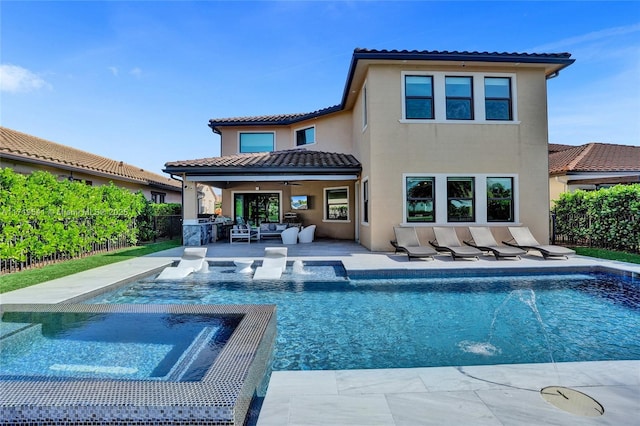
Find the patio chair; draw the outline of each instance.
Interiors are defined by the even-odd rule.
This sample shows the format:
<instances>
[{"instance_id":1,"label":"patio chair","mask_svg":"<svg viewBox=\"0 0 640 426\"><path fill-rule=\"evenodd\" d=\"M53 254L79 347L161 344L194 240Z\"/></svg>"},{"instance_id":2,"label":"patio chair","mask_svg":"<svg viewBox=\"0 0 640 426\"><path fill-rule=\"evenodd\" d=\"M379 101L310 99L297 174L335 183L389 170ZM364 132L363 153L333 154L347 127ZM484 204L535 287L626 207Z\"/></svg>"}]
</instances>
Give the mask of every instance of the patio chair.
<instances>
[{"instance_id":1,"label":"patio chair","mask_svg":"<svg viewBox=\"0 0 640 426\"><path fill-rule=\"evenodd\" d=\"M435 240L430 242L431 245L435 247L437 251L450 253L454 261L459 258L469 258L479 260L479 256L482 255L482 251L477 248L461 244L456 233L455 228L443 227L434 227L433 229L435 236Z\"/></svg>"},{"instance_id":2,"label":"patio chair","mask_svg":"<svg viewBox=\"0 0 640 426\"><path fill-rule=\"evenodd\" d=\"M316 229L316 225L310 225L306 227L299 231L298 236L298 242L301 243L309 243L313 242L314 238L314 234Z\"/></svg>"},{"instance_id":3,"label":"patio chair","mask_svg":"<svg viewBox=\"0 0 640 426\"><path fill-rule=\"evenodd\" d=\"M401 250L407 254L409 261L413 258L430 258L432 261L437 252L430 247L421 245L419 241L415 227L394 227L394 231L396 239L396 251Z\"/></svg>"},{"instance_id":4,"label":"patio chair","mask_svg":"<svg viewBox=\"0 0 640 426\"><path fill-rule=\"evenodd\" d=\"M510 227L508 228L513 238L508 241L503 241L504 244L522 249L527 251L532 250L536 250L540 252L544 259L553 258L563 258L568 259L568 257L575 254L575 251L565 247L554 245L543 245L538 242L527 227Z\"/></svg>"},{"instance_id":5,"label":"patio chair","mask_svg":"<svg viewBox=\"0 0 640 426\"><path fill-rule=\"evenodd\" d=\"M260 238L260 232L259 228L254 228L247 224L241 224L239 225L234 225L230 232L230 243L232 243L240 241L250 243L252 240L257 242Z\"/></svg>"},{"instance_id":6,"label":"patio chair","mask_svg":"<svg viewBox=\"0 0 640 426\"><path fill-rule=\"evenodd\" d=\"M166 267L158 276L156 280L162 281L167 280L174 280L184 278L194 272L206 272L209 266L205 259L207 248L205 247L186 247L177 266Z\"/></svg>"},{"instance_id":7,"label":"patio chair","mask_svg":"<svg viewBox=\"0 0 640 426\"><path fill-rule=\"evenodd\" d=\"M472 237L472 241L463 241L468 245L476 248L482 251L491 252L495 256L496 260L500 260L502 258L512 258L521 259L521 255L526 254L526 251L516 247L511 246L499 245L496 241L491 231L488 227L468 227Z\"/></svg>"},{"instance_id":8,"label":"patio chair","mask_svg":"<svg viewBox=\"0 0 640 426\"><path fill-rule=\"evenodd\" d=\"M298 240L298 236L299 230L297 227L290 227L281 232L282 243L285 244L297 244Z\"/></svg>"}]
</instances>

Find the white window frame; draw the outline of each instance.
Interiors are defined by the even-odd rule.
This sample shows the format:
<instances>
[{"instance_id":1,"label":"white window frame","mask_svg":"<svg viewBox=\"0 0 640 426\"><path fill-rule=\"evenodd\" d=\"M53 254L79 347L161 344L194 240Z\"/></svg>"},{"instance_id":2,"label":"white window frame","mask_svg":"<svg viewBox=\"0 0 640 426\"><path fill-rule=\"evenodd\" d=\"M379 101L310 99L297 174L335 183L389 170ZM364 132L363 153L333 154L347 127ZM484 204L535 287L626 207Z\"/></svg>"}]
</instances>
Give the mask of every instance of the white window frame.
<instances>
[{"instance_id":1,"label":"white window frame","mask_svg":"<svg viewBox=\"0 0 640 426\"><path fill-rule=\"evenodd\" d=\"M237 136L237 153L242 154L252 154L250 153L245 153L241 151L241 135L244 134L273 134L273 147L272 151L260 151L263 152L272 152L276 151L277 144L276 140L277 136L276 132L272 131L259 131L256 130L252 131L238 131Z\"/></svg>"},{"instance_id":2,"label":"white window frame","mask_svg":"<svg viewBox=\"0 0 640 426\"><path fill-rule=\"evenodd\" d=\"M323 188L323 222L336 223L351 223L351 208L349 200L350 199L349 190L349 186L341 186L337 187L327 187ZM327 216L327 208L328 204L327 191L331 190L346 190L347 196L347 220L341 220L329 219Z\"/></svg>"},{"instance_id":3,"label":"white window frame","mask_svg":"<svg viewBox=\"0 0 640 426\"><path fill-rule=\"evenodd\" d=\"M437 226L465 226L472 225L501 226L514 226L520 223L519 206L519 187L518 174L508 173L404 173L402 176L402 226L424 226L428 227ZM406 177L435 177L435 183L434 187L435 193L435 222L407 222L406 217L407 206L406 197ZM474 189L475 222L448 222L447 207L447 178L451 177L473 177L475 181ZM486 183L488 177L506 177L513 178L513 186L514 220L511 222L488 222L487 217L487 202Z\"/></svg>"},{"instance_id":4,"label":"white window frame","mask_svg":"<svg viewBox=\"0 0 640 426\"><path fill-rule=\"evenodd\" d=\"M402 117L399 121L406 124L435 123L464 124L519 124L518 118L517 99L517 77L515 73L490 73L468 72L443 72L421 71L414 70L410 71L401 71L401 76L400 80ZM405 76L431 76L433 79L433 97L434 119L406 119L406 113L405 90ZM474 119L470 120L454 120L446 118L446 104L445 77L458 77L472 77L473 91L473 111ZM484 78L487 77L502 77L511 79L512 113L512 120L486 120Z\"/></svg>"},{"instance_id":5,"label":"white window frame","mask_svg":"<svg viewBox=\"0 0 640 426\"><path fill-rule=\"evenodd\" d=\"M315 124L311 125L309 125L300 127L293 130L293 144L295 148L308 146L311 145L315 145L317 142L317 128ZM314 130L314 140L313 142L302 145L298 145L297 142L297 132L309 129L311 128L315 129Z\"/></svg>"},{"instance_id":6,"label":"white window frame","mask_svg":"<svg viewBox=\"0 0 640 426\"><path fill-rule=\"evenodd\" d=\"M364 132L368 126L368 108L367 101L368 103L367 88L367 83L366 80L362 87L362 131Z\"/></svg>"}]
</instances>

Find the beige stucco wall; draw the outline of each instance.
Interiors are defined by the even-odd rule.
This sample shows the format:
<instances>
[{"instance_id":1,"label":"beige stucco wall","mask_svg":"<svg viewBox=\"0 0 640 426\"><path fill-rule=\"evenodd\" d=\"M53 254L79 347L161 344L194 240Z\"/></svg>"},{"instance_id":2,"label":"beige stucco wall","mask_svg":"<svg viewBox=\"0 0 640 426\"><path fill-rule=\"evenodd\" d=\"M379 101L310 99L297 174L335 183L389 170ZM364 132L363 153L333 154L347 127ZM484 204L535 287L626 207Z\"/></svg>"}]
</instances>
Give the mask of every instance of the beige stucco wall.
<instances>
[{"instance_id":1,"label":"beige stucco wall","mask_svg":"<svg viewBox=\"0 0 640 426\"><path fill-rule=\"evenodd\" d=\"M401 67L371 66L367 75L369 107L369 141L370 155L364 155L359 158L363 165L363 175L369 174L372 205L375 216L366 230L361 230L362 239L368 232L372 238L368 246L373 251L390 249L389 240L393 238L392 226L403 222L403 173L442 173L446 174L467 173L494 173L517 174L518 179L519 209L520 223L528 226L541 241L548 241L548 190L546 91L546 80L542 71L522 70L517 72L518 108L519 123L401 123L402 113L401 72L408 69ZM507 235L503 225L494 230L497 239ZM432 236L429 229L422 230L424 242ZM468 67L465 72L481 71ZM470 224L455 224L463 229ZM459 234L464 237L465 228Z\"/></svg>"},{"instance_id":2,"label":"beige stucco wall","mask_svg":"<svg viewBox=\"0 0 640 426\"><path fill-rule=\"evenodd\" d=\"M351 132L351 111L340 112L321 117L300 122L288 126L266 127L247 126L243 127L228 127L223 129L221 137L221 152L222 156L239 154L239 133L246 132L275 132L275 150L284 150L298 148L304 148L310 150L330 152L350 153L352 149ZM302 146L296 146L295 135L296 130L304 129L315 125L316 131L316 143Z\"/></svg>"},{"instance_id":3,"label":"beige stucco wall","mask_svg":"<svg viewBox=\"0 0 640 426\"><path fill-rule=\"evenodd\" d=\"M358 86L351 87L355 101L351 109L293 125L276 127L276 150L295 148L294 131L312 124L316 126L317 143L305 148L322 151L352 153L362 164L361 181L348 183L350 199L359 206L352 205L348 224L323 223L323 187L341 186L334 182L306 182L303 186L287 187L251 183L223 191L223 214L232 214L232 190L268 189L268 185L283 191L283 211L287 212L287 203L291 193L312 196L313 208L303 214L305 224L315 223L318 227L317 235L335 238L358 238L362 245L374 251L390 250L394 226L404 221L403 173L450 175L502 175L514 177L516 188L516 223L491 224L497 240L509 239L507 226L527 225L541 242L549 241L549 199L547 113L547 90L544 72L541 68L531 68L521 65L510 68L469 66L456 68L429 67L405 64L370 66ZM514 79L516 121L503 123L481 121L457 122L402 122L402 76L403 72L428 71L442 74L462 72L466 75L494 75L508 72ZM222 139L222 155L238 154L238 131L275 130L271 127L224 128ZM362 180L369 181L369 223L362 223L361 196ZM434 225L456 226L460 239L469 238L467 227L471 225L486 225L482 222L451 224L443 222ZM431 224L417 225L423 244L433 238ZM363 128L362 86L367 86L368 125ZM476 187L477 198L483 197L484 188ZM476 95L476 103L485 101Z\"/></svg>"}]
</instances>

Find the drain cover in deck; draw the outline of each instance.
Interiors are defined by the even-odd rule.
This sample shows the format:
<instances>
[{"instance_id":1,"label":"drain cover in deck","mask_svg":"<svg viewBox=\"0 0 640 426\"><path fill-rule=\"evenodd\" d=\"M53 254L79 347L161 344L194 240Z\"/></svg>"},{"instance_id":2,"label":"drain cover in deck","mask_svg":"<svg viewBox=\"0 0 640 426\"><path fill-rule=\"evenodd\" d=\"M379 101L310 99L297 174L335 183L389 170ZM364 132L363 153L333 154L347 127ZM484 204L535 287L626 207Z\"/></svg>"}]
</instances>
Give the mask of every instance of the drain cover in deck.
<instances>
[{"instance_id":1,"label":"drain cover in deck","mask_svg":"<svg viewBox=\"0 0 640 426\"><path fill-rule=\"evenodd\" d=\"M600 416L604 414L604 409L602 405L589 396L581 392L569 388L557 386L550 386L542 389L540 392L543 398L551 404L560 409L575 415L594 417Z\"/></svg>"}]
</instances>

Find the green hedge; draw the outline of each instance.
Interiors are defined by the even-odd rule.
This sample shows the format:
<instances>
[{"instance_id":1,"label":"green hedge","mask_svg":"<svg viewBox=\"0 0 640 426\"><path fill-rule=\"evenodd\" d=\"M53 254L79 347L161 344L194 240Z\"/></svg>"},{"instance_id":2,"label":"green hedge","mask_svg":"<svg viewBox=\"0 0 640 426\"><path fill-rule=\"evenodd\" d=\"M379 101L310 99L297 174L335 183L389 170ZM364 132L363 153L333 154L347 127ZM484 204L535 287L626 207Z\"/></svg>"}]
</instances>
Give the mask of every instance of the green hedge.
<instances>
[{"instance_id":1,"label":"green hedge","mask_svg":"<svg viewBox=\"0 0 640 426\"><path fill-rule=\"evenodd\" d=\"M555 214L556 234L565 238L571 243L578 244L584 242L592 246L632 252L640 252L640 183L631 185L617 185L613 187L596 191L588 191L578 190L572 193L561 194L560 199L556 201L553 210Z\"/></svg>"},{"instance_id":2,"label":"green hedge","mask_svg":"<svg viewBox=\"0 0 640 426\"><path fill-rule=\"evenodd\" d=\"M40 259L59 254L72 257L91 251L96 244L108 244L113 241L125 239L131 246L137 242L137 232L135 221L146 201L141 193L134 194L127 190L112 184L94 187L78 181L59 181L49 172L37 171L27 176L21 175L8 168L2 168L0 172L0 259L23 262L29 259Z\"/></svg>"}]
</instances>

